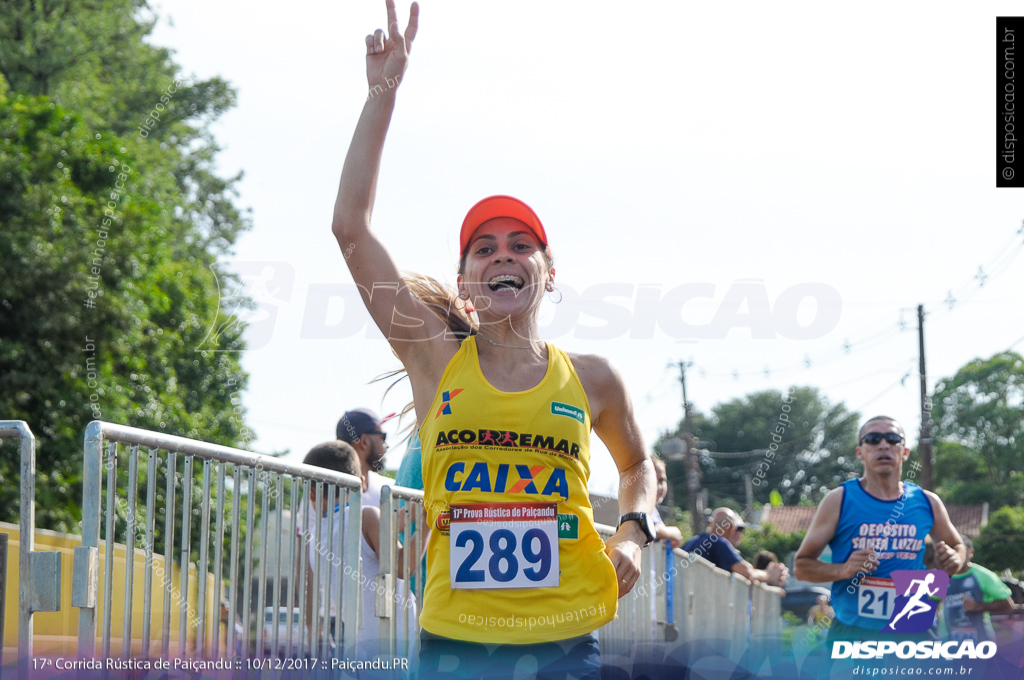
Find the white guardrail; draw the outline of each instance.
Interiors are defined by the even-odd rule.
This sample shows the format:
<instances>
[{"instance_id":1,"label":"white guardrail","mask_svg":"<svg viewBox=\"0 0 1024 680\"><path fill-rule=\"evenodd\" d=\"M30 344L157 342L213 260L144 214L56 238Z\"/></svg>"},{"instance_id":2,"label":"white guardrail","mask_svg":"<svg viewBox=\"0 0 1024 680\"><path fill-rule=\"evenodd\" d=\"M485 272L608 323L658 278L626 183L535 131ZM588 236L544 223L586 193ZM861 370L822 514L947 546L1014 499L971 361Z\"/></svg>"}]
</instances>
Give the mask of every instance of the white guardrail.
<instances>
[{"instance_id":1,"label":"white guardrail","mask_svg":"<svg viewBox=\"0 0 1024 680\"><path fill-rule=\"evenodd\" d=\"M118 520L123 514L131 548L141 543L145 568L142 602L141 656L150 659L152 642L154 552L161 548L169 564L179 542L180 589L163 579L162 635L159 654L166 659L170 652L172 610L178 610L178 657L215 658L239 655L262 658L268 649L288 655L329 656L331 604L345 621L356 621L359 608L359 547L361 524L359 513L347 513L341 546L332 545L330 535L342 514L329 512L310 537L296 523L309 501L326 497L328 506L361 507L361 486L359 478L301 464L290 464L268 456L184 438L95 421L86 428L82 547L76 548L72 603L79 608L79 654L84 658L95 657L97 604L103 603L103 623L99 636L102 659L111 656L111 616L119 598L123 608L121 654L126 659L132 652L132 619L134 612L134 568L125 568L126 580L115 588L112 568L105 569L102 591L99 586L98 553L103 523L107 566L113 564ZM208 621L209 599L227 601L227 621L241 621L242 636L255 643L238 645L236 625L227 625L225 647L221 649L217 621ZM308 626L294 625L289 615L282 649L277 618L272 616L268 641L265 623L265 608L289 611L297 598L300 621L308 621ZM189 600L189 576L193 563L191 518L197 513L201 516L198 561L194 562L199 594L193 607ZM332 652L335 658L355 654L358 626L350 626ZM336 568L320 569L322 560L309 560L306 542L318 547L330 546ZM139 508L140 447L146 447L145 505ZM281 552L283 510L290 511L289 550ZM121 495L117 467L127 457L126 491ZM101 522L102 469L106 469L106 519ZM257 538L253 529L257 505L261 508L261 531ZM160 540L155 539L156 517L163 516L164 530ZM197 476L201 484L198 510L192 505ZM268 539L268 519L276 518L277 535ZM255 618L252 611L253 581L257 573ZM245 545L241 544L240 522L245 513ZM319 586L307 590L308 566L312 566L312 583ZM225 570L225 532L228 536L229 567ZM194 629L194 648L189 648L190 620ZM181 496L180 518L175 516L179 489ZM281 554L298 555L283 565ZM267 559L271 541L277 560ZM211 570L214 594L206 588ZM202 462L201 475L197 475L196 459ZM336 602L325 602L336 589ZM157 499L159 485L165 494ZM332 579L341 579L335 590ZM118 444L129 445L126 453Z\"/></svg>"},{"instance_id":2,"label":"white guardrail","mask_svg":"<svg viewBox=\"0 0 1024 680\"><path fill-rule=\"evenodd\" d=\"M414 659L419 633L415 604L422 592L425 559L423 491L385 485L380 502L379 573L363 575L360 558L362 532L359 478L237 449L94 420L85 431L82 544L75 548L71 606L78 607L78 654L83 658L170 657L175 629L176 656L203 659L276 656L312 658L355 658L363 607L372 607L379 624L380 655ZM603 663L625 665L640 652L665 657L680 645L697 640L715 640L724 656L739 659L750 641L782 635L781 591L717 569L711 563L658 543L643 551L641 578L630 594L620 600L617 619L598 630ZM22 456L21 574L45 577L55 566L33 551L34 439L23 421L0 421L0 437L20 437ZM19 657L31 657L32 612L60 610L59 556L56 552L57 601L33 594L32 579L22 584L19 606ZM297 520L311 506L308 498L335 508L316 523ZM126 544L122 579L115 583L115 540ZM120 640L115 639L113 615L120 610ZM137 593L135 569L142 569L142 594ZM598 524L599 533L607 539L615 528ZM170 573L177 567L179 583L155 571ZM210 613L222 602L227 606L219 617ZM198 551L195 547L193 522L198 522ZM228 623L221 645L220 623ZM154 640L154 626L160 626L160 639ZM99 550L106 554L100 570ZM310 559L314 551L327 558ZM158 537L157 518L164 528ZM97 633L99 610L103 620Z\"/></svg>"}]
</instances>

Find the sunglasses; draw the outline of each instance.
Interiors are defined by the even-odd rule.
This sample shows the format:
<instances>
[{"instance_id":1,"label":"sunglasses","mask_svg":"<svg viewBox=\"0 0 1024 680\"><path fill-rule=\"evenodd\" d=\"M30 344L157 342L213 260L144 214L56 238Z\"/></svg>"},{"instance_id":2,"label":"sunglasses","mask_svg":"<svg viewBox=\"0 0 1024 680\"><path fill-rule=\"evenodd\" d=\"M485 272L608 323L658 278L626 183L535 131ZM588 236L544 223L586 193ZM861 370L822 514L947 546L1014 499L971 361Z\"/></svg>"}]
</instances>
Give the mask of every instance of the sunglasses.
<instances>
[{"instance_id":1,"label":"sunglasses","mask_svg":"<svg viewBox=\"0 0 1024 680\"><path fill-rule=\"evenodd\" d=\"M387 437L387 433L378 431L374 431L376 432L371 432L367 434L372 434L379 435L382 437L382 441L386 442Z\"/></svg>"},{"instance_id":2,"label":"sunglasses","mask_svg":"<svg viewBox=\"0 0 1024 680\"><path fill-rule=\"evenodd\" d=\"M903 435L891 432L885 433L875 432L871 432L864 435L860 440L861 443L866 443L870 445L878 445L883 439L891 445L898 445L904 441Z\"/></svg>"}]
</instances>

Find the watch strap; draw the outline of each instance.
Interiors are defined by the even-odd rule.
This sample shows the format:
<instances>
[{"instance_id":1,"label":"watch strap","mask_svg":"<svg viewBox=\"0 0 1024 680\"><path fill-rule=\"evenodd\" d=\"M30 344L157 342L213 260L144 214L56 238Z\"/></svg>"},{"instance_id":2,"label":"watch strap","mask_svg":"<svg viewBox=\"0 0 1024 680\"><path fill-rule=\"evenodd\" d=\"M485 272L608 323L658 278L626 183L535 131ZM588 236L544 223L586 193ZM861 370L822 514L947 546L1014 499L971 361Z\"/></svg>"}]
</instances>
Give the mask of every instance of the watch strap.
<instances>
[{"instance_id":1,"label":"watch strap","mask_svg":"<svg viewBox=\"0 0 1024 680\"><path fill-rule=\"evenodd\" d=\"M641 512L630 512L619 516L618 528L626 521L636 521L639 525L642 531L647 538L647 542L643 545L645 547L654 541L655 536L652 534L649 514Z\"/></svg>"}]
</instances>

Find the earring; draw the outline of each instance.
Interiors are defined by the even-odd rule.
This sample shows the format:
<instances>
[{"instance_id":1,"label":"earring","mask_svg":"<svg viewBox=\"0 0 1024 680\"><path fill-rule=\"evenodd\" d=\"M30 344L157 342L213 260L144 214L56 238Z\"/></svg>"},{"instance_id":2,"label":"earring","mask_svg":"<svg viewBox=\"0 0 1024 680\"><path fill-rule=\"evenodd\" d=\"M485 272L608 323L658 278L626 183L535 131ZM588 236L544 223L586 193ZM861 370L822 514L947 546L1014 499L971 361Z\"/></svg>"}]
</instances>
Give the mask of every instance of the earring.
<instances>
[{"instance_id":1,"label":"earring","mask_svg":"<svg viewBox=\"0 0 1024 680\"><path fill-rule=\"evenodd\" d=\"M557 293L558 296L556 300L552 297L548 298L555 304L561 303L563 295L561 291L556 287L552 286L552 288L547 292Z\"/></svg>"}]
</instances>

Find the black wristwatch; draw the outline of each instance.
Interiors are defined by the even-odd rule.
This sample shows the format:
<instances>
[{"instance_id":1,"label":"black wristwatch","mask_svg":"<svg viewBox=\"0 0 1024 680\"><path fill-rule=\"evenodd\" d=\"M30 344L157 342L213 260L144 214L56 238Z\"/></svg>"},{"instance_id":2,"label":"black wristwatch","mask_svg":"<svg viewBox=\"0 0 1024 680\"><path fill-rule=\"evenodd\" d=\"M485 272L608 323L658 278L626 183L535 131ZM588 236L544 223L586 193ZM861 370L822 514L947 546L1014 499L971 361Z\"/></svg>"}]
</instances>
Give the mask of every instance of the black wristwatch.
<instances>
[{"instance_id":1,"label":"black wristwatch","mask_svg":"<svg viewBox=\"0 0 1024 680\"><path fill-rule=\"evenodd\" d=\"M654 528L648 515L642 512L631 512L621 515L619 518L617 529L621 527L624 522L631 521L636 521L645 535L647 540L643 547L645 547L655 540Z\"/></svg>"}]
</instances>

